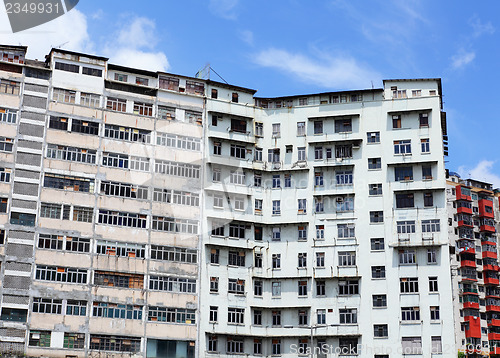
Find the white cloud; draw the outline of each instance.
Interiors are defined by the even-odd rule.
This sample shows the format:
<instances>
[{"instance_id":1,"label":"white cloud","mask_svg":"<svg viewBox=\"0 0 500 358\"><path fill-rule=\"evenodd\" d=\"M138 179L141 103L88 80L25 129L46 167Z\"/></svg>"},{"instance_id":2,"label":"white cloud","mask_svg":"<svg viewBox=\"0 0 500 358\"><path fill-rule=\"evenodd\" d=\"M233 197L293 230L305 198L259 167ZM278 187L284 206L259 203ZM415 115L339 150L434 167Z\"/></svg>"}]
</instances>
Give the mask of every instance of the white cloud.
<instances>
[{"instance_id":1,"label":"white cloud","mask_svg":"<svg viewBox=\"0 0 500 358\"><path fill-rule=\"evenodd\" d=\"M473 15L469 20L469 24L473 29L472 37L476 38L484 34L488 34L490 35L494 33L495 32L495 28L493 26L490 22L484 23L483 24L477 15Z\"/></svg>"},{"instance_id":2,"label":"white cloud","mask_svg":"<svg viewBox=\"0 0 500 358\"><path fill-rule=\"evenodd\" d=\"M237 16L236 8L238 4L239 0L210 0L209 5L209 9L214 15L230 20L236 20Z\"/></svg>"},{"instance_id":3,"label":"white cloud","mask_svg":"<svg viewBox=\"0 0 500 358\"><path fill-rule=\"evenodd\" d=\"M469 178L478 180L493 184L493 188L500 188L500 176L494 173L492 170L495 163L494 161L482 160L473 168L470 168L463 166L458 167L458 172L462 178Z\"/></svg>"},{"instance_id":4,"label":"white cloud","mask_svg":"<svg viewBox=\"0 0 500 358\"><path fill-rule=\"evenodd\" d=\"M65 49L80 52L93 52L94 46L89 37L87 30L87 17L75 8L64 15L49 22L21 32L16 33L12 33L6 13L0 10L0 43L5 44L28 46L28 57L34 59L44 60L45 56L49 53L51 48L60 46Z\"/></svg>"},{"instance_id":5,"label":"white cloud","mask_svg":"<svg viewBox=\"0 0 500 358\"><path fill-rule=\"evenodd\" d=\"M468 52L462 49L463 50L460 50L458 54L454 55L452 58L452 63L451 65L453 69L458 70L456 69L461 69L463 68L470 63L475 59L475 52L471 51Z\"/></svg>"},{"instance_id":6,"label":"white cloud","mask_svg":"<svg viewBox=\"0 0 500 358\"><path fill-rule=\"evenodd\" d=\"M357 63L355 59L349 57L339 56L332 56L328 54L319 53L320 59L313 59L303 55L291 53L280 49L271 48L258 53L255 57L255 62L264 67L268 67L277 69L289 75L296 77L304 82L313 83L319 86L332 89L351 88L371 88L371 81L378 82L381 78L380 74Z\"/></svg>"},{"instance_id":7,"label":"white cloud","mask_svg":"<svg viewBox=\"0 0 500 358\"><path fill-rule=\"evenodd\" d=\"M240 31L239 36L242 41L251 46L255 45L254 44L254 37L253 32L248 30L243 30L245 31Z\"/></svg>"},{"instance_id":8,"label":"white cloud","mask_svg":"<svg viewBox=\"0 0 500 358\"><path fill-rule=\"evenodd\" d=\"M131 67L145 69L153 71L167 71L170 67L166 54L160 51L155 51L155 47L159 40L159 36L156 30L156 25L154 21L144 17L138 17L122 25L118 32L114 34L113 39L108 41L105 45L103 50L104 54L110 58L110 62L121 65Z\"/></svg>"}]
</instances>

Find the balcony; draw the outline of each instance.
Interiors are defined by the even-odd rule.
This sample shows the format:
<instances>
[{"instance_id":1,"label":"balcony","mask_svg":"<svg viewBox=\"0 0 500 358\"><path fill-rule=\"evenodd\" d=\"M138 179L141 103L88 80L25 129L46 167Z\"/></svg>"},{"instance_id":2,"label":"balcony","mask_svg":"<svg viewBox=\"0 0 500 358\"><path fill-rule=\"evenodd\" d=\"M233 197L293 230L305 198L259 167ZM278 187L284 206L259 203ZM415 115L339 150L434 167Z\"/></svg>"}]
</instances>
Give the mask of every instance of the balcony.
<instances>
[{"instance_id":1,"label":"balcony","mask_svg":"<svg viewBox=\"0 0 500 358\"><path fill-rule=\"evenodd\" d=\"M480 317L469 316L465 316L464 319L468 324L466 328L465 333L466 338L481 338L481 330Z\"/></svg>"},{"instance_id":2,"label":"balcony","mask_svg":"<svg viewBox=\"0 0 500 358\"><path fill-rule=\"evenodd\" d=\"M488 333L488 340L500 340L500 333L499 333L491 332L493 333Z\"/></svg>"},{"instance_id":3,"label":"balcony","mask_svg":"<svg viewBox=\"0 0 500 358\"><path fill-rule=\"evenodd\" d=\"M483 263L483 271L493 271L498 272L499 270L500 269L498 265L486 264Z\"/></svg>"},{"instance_id":4,"label":"balcony","mask_svg":"<svg viewBox=\"0 0 500 358\"><path fill-rule=\"evenodd\" d=\"M468 221L470 220L462 220L458 221L458 227L468 227L472 228L474 227L473 222L472 220Z\"/></svg>"},{"instance_id":5,"label":"balcony","mask_svg":"<svg viewBox=\"0 0 500 358\"><path fill-rule=\"evenodd\" d=\"M492 251L484 251L483 250L482 255L483 260L484 258L488 258L497 259L497 253Z\"/></svg>"},{"instance_id":6,"label":"balcony","mask_svg":"<svg viewBox=\"0 0 500 358\"><path fill-rule=\"evenodd\" d=\"M484 284L487 285L499 285L499 280L498 278L488 277L484 277Z\"/></svg>"},{"instance_id":7,"label":"balcony","mask_svg":"<svg viewBox=\"0 0 500 358\"><path fill-rule=\"evenodd\" d=\"M461 261L460 262L460 267L467 267L476 268L476 264L475 260L463 260Z\"/></svg>"},{"instance_id":8,"label":"balcony","mask_svg":"<svg viewBox=\"0 0 500 358\"><path fill-rule=\"evenodd\" d=\"M500 327L500 319L492 319L487 321L488 326Z\"/></svg>"},{"instance_id":9,"label":"balcony","mask_svg":"<svg viewBox=\"0 0 500 358\"><path fill-rule=\"evenodd\" d=\"M462 206L457 208L457 213L467 214L469 215L473 215L472 207L468 207Z\"/></svg>"},{"instance_id":10,"label":"balcony","mask_svg":"<svg viewBox=\"0 0 500 358\"><path fill-rule=\"evenodd\" d=\"M463 308L465 309L470 308L475 309L479 309L479 302L475 302L467 301L468 302L463 302Z\"/></svg>"},{"instance_id":11,"label":"balcony","mask_svg":"<svg viewBox=\"0 0 500 358\"><path fill-rule=\"evenodd\" d=\"M472 201L470 189L462 186L461 185L457 185L455 189L456 189L456 200L459 200Z\"/></svg>"},{"instance_id":12,"label":"balcony","mask_svg":"<svg viewBox=\"0 0 500 358\"><path fill-rule=\"evenodd\" d=\"M494 218L493 206L493 202L491 200L487 199L481 199L478 201L479 211L479 216L482 217L490 218Z\"/></svg>"},{"instance_id":13,"label":"balcony","mask_svg":"<svg viewBox=\"0 0 500 358\"><path fill-rule=\"evenodd\" d=\"M500 347L492 347L494 346L490 347L490 355L500 355Z\"/></svg>"},{"instance_id":14,"label":"balcony","mask_svg":"<svg viewBox=\"0 0 500 358\"><path fill-rule=\"evenodd\" d=\"M463 247L459 247L459 254L462 255L468 254L475 255L476 251L474 247L465 246Z\"/></svg>"},{"instance_id":15,"label":"balcony","mask_svg":"<svg viewBox=\"0 0 500 358\"><path fill-rule=\"evenodd\" d=\"M484 224L480 226L480 231L482 232L486 232L495 233L496 231L494 226Z\"/></svg>"}]
</instances>

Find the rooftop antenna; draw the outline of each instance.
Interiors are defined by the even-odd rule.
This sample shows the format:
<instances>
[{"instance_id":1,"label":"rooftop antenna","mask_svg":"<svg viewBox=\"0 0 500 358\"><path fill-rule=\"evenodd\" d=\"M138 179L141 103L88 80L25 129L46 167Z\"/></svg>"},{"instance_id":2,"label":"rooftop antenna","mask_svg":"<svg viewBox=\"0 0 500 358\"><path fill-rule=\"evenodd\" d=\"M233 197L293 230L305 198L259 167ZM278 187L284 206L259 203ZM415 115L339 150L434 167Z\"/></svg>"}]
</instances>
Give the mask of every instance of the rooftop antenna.
<instances>
[{"instance_id":1,"label":"rooftop antenna","mask_svg":"<svg viewBox=\"0 0 500 358\"><path fill-rule=\"evenodd\" d=\"M373 80L371 81L372 89L373 91L374 87Z\"/></svg>"},{"instance_id":2,"label":"rooftop antenna","mask_svg":"<svg viewBox=\"0 0 500 358\"><path fill-rule=\"evenodd\" d=\"M210 64L208 63L201 69L196 72L195 77L201 79L205 79L210 80Z\"/></svg>"},{"instance_id":3,"label":"rooftop antenna","mask_svg":"<svg viewBox=\"0 0 500 358\"><path fill-rule=\"evenodd\" d=\"M67 41L53 48L59 49L63 46L67 44L68 43L70 42L68 41Z\"/></svg>"}]
</instances>

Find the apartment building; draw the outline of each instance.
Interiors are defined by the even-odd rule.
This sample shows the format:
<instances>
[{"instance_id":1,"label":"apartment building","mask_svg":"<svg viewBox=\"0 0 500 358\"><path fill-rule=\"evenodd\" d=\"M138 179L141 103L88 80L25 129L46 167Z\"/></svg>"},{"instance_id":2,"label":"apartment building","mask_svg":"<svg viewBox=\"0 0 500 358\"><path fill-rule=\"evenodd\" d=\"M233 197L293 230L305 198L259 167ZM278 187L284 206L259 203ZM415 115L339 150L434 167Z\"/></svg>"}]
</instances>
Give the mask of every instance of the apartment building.
<instances>
[{"instance_id":1,"label":"apartment building","mask_svg":"<svg viewBox=\"0 0 500 358\"><path fill-rule=\"evenodd\" d=\"M337 92L274 98L253 97L253 91L207 83L206 124L204 128L205 165L201 263L199 337L200 357L231 357L235 355L296 357L304 353L314 353L314 358L356 354L363 357L401 357L408 354L426 357L451 357L456 355L448 245L445 164L446 115L442 112L441 83L439 79L416 80L386 80L382 89Z\"/></svg>"},{"instance_id":2,"label":"apartment building","mask_svg":"<svg viewBox=\"0 0 500 358\"><path fill-rule=\"evenodd\" d=\"M25 59L26 47L2 46L0 52L0 234L1 277L0 352L43 357L195 357L198 316L199 233L202 167L202 122L204 103L204 84L192 78L140 70L109 64L107 58L53 49L44 62Z\"/></svg>"},{"instance_id":3,"label":"apartment building","mask_svg":"<svg viewBox=\"0 0 500 358\"><path fill-rule=\"evenodd\" d=\"M472 179L461 179L457 173L450 172L447 182L448 207L449 217L448 221L451 251L451 263L454 295L455 333L458 345L464 353L471 357L486 355L495 356L500 354L500 297L498 253L499 205L499 192L494 190L492 184Z\"/></svg>"}]
</instances>

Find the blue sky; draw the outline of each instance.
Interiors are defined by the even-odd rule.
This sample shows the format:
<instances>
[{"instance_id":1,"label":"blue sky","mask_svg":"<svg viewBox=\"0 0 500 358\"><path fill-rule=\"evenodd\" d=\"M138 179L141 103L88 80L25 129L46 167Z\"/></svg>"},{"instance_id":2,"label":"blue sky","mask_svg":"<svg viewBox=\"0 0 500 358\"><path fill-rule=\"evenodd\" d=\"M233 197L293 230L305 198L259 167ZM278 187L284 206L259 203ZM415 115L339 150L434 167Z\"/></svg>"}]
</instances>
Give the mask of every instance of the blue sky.
<instances>
[{"instance_id":1,"label":"blue sky","mask_svg":"<svg viewBox=\"0 0 500 358\"><path fill-rule=\"evenodd\" d=\"M78 6L67 14L51 22L17 34L12 34L4 10L0 6L0 43L29 45L29 57L42 59L52 46L109 56L113 63L166 71L192 76L208 62L228 83L256 89L259 96L276 96L362 88L382 87L382 79L401 78L440 77L443 81L444 109L448 114L450 145L449 168L458 171L464 176L489 181L500 187L499 122L494 83L500 83L500 71L496 70L500 55L500 2L487 0L478 2L390 0L350 1L345 0L317 1L282 0L268 1L257 0L155 1L80 0Z\"/></svg>"}]
</instances>

